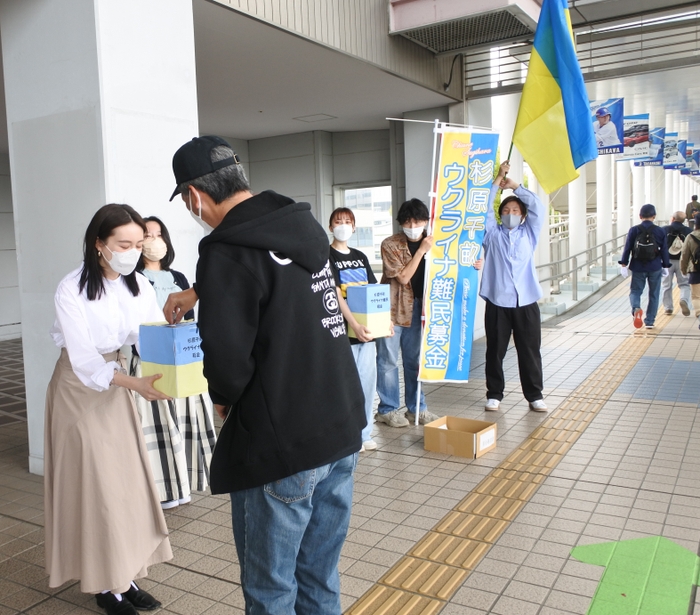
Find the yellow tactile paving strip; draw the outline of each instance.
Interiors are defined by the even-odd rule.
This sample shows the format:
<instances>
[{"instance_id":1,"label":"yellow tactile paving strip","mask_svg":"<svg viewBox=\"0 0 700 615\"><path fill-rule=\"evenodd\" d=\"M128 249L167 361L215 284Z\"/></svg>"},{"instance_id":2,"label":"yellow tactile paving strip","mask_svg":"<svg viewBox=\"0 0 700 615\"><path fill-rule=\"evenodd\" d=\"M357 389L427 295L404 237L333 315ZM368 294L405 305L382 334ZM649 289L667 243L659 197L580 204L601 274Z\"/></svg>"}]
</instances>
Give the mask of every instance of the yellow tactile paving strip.
<instances>
[{"instance_id":1,"label":"yellow tactile paving strip","mask_svg":"<svg viewBox=\"0 0 700 615\"><path fill-rule=\"evenodd\" d=\"M642 329L623 341L613 353L517 448L498 466L493 470L449 513L347 611L346 615L433 615L439 613L541 485L581 435L627 375L653 342L657 334L672 318L660 312L653 332Z\"/></svg>"}]
</instances>

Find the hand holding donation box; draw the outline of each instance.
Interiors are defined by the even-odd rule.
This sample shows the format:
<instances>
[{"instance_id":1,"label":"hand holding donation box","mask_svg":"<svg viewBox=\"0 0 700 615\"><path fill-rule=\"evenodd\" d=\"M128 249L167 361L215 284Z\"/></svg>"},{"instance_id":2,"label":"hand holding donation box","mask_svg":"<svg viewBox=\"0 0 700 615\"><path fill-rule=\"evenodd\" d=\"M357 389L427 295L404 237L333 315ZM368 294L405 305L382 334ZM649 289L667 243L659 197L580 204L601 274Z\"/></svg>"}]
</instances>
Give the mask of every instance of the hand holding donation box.
<instances>
[{"instance_id":1,"label":"hand holding donation box","mask_svg":"<svg viewBox=\"0 0 700 615\"><path fill-rule=\"evenodd\" d=\"M207 392L208 386L203 374L203 356L197 322L183 322L175 325L164 323L145 323L140 326L139 335L142 377L162 373L162 378L154 381L154 387L172 398L182 398Z\"/></svg>"},{"instance_id":2,"label":"hand holding donation box","mask_svg":"<svg viewBox=\"0 0 700 615\"><path fill-rule=\"evenodd\" d=\"M391 315L390 286L386 284L364 284L362 285L349 285L346 290L348 307L359 324L368 328L374 338L391 336ZM348 333L349 337L357 337L350 326Z\"/></svg>"}]
</instances>

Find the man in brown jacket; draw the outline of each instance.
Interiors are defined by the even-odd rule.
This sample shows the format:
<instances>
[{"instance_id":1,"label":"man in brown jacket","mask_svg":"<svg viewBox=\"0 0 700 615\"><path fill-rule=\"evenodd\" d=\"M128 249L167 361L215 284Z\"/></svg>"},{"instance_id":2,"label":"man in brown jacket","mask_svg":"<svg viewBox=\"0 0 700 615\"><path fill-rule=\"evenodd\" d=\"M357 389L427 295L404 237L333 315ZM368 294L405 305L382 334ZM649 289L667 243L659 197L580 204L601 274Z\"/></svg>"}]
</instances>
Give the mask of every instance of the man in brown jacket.
<instances>
[{"instance_id":1,"label":"man in brown jacket","mask_svg":"<svg viewBox=\"0 0 700 615\"><path fill-rule=\"evenodd\" d=\"M415 420L420 353L422 304L424 290L425 262L424 258L432 246L433 237L424 231L429 219L428 209L422 201L414 198L403 203L399 210L397 220L402 227L402 231L389 237L382 242L381 249L383 264L382 284L390 284L391 312L395 336L377 339L377 390L380 400L376 421L394 427L405 427ZM399 349L402 354L404 375L405 403L408 410L408 419L404 410L399 410L400 400L398 365ZM420 425L439 418L427 410L424 396L421 391L419 414Z\"/></svg>"}]
</instances>

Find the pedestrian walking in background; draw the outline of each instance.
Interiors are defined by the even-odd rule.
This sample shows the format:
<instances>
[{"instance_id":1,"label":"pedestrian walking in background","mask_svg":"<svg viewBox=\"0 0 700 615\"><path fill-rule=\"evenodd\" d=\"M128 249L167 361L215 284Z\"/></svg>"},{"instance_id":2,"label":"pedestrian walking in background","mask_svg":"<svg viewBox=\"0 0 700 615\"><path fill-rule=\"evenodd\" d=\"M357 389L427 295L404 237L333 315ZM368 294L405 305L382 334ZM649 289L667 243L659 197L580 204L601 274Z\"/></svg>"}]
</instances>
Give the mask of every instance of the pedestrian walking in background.
<instances>
[{"instance_id":1,"label":"pedestrian walking in background","mask_svg":"<svg viewBox=\"0 0 700 615\"><path fill-rule=\"evenodd\" d=\"M675 276L680 294L679 306L684 317L690 315L690 288L688 277L681 272L680 265L681 254L685 239L691 231L684 223L686 219L685 213L681 211L676 211L671 218L671 224L663 227L666 237L668 248L670 265L669 275L662 278L662 301L666 314L673 314L673 281Z\"/></svg>"},{"instance_id":2,"label":"pedestrian walking in background","mask_svg":"<svg viewBox=\"0 0 700 615\"><path fill-rule=\"evenodd\" d=\"M645 325L647 329L653 329L658 308L661 283L662 277L668 275L668 270L671 266L669 259L666 232L655 224L656 210L653 204L645 204L640 209L639 216L642 222L629 230L622 256L619 262L621 275L626 278L631 270L630 299L634 328L640 328ZM648 288L648 302L645 316L641 306L641 296L646 285Z\"/></svg>"},{"instance_id":3,"label":"pedestrian walking in background","mask_svg":"<svg viewBox=\"0 0 700 615\"><path fill-rule=\"evenodd\" d=\"M695 317L700 319L700 214L696 214L694 225L695 230L690 233L686 238L681 254L680 267L682 274L687 275L689 281L691 292L691 298Z\"/></svg>"}]
</instances>

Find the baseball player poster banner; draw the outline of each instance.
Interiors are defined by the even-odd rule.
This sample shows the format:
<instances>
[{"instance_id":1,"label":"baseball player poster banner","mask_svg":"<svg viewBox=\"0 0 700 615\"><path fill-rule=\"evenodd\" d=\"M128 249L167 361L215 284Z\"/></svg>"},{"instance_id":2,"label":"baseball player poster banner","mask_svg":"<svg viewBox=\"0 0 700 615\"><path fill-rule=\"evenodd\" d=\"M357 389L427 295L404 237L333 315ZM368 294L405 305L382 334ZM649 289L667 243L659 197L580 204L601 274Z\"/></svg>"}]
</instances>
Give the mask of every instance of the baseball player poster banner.
<instances>
[{"instance_id":1,"label":"baseball player poster banner","mask_svg":"<svg viewBox=\"0 0 700 615\"><path fill-rule=\"evenodd\" d=\"M686 139L680 139L677 132L670 133L668 131L665 136L664 145L664 151L663 168L666 170L677 170L685 167L686 163Z\"/></svg>"},{"instance_id":2,"label":"baseball player poster banner","mask_svg":"<svg viewBox=\"0 0 700 615\"><path fill-rule=\"evenodd\" d=\"M692 176L696 176L700 175L700 148L694 148L693 150L691 170L690 173Z\"/></svg>"},{"instance_id":3,"label":"baseball player poster banner","mask_svg":"<svg viewBox=\"0 0 700 615\"><path fill-rule=\"evenodd\" d=\"M439 154L434 183L435 191L431 200L431 222L433 245L427 256L424 304L424 325L422 337L419 372L419 380L426 382L463 382L468 381L478 289L478 272L473 266L480 253L485 227L491 187L495 172L498 134L457 128L436 124L436 150Z\"/></svg>"},{"instance_id":4,"label":"baseball player poster banner","mask_svg":"<svg viewBox=\"0 0 700 615\"><path fill-rule=\"evenodd\" d=\"M649 136L649 158L644 160L634 162L634 166L663 166L664 156L665 128L663 127L650 129Z\"/></svg>"},{"instance_id":5,"label":"baseball player poster banner","mask_svg":"<svg viewBox=\"0 0 700 615\"><path fill-rule=\"evenodd\" d=\"M600 101L589 101L589 105L591 112L594 133L598 148L598 155L609 154L623 153L623 135L624 98L613 98Z\"/></svg>"},{"instance_id":6,"label":"baseball player poster banner","mask_svg":"<svg viewBox=\"0 0 700 615\"><path fill-rule=\"evenodd\" d=\"M640 115L625 116L623 119L623 156L618 158L617 161L639 160L649 158L650 152L649 127L649 114L638 114Z\"/></svg>"}]
</instances>

